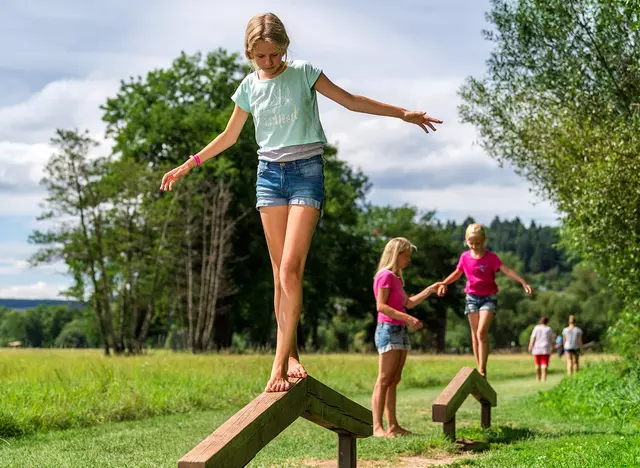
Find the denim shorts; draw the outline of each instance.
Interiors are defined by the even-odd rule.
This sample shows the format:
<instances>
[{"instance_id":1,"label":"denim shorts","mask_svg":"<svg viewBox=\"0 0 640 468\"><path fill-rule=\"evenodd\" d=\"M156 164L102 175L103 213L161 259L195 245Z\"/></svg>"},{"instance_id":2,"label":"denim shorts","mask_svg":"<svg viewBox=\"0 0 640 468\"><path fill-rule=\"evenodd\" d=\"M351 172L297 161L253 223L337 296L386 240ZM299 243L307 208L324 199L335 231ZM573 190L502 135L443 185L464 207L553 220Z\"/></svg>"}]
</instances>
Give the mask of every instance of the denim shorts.
<instances>
[{"instance_id":1,"label":"denim shorts","mask_svg":"<svg viewBox=\"0 0 640 468\"><path fill-rule=\"evenodd\" d=\"M314 207L322 212L324 197L324 160L320 154L307 159L287 162L269 162L260 160L258 164L256 190L257 199L256 208L267 206L305 205Z\"/></svg>"},{"instance_id":2,"label":"denim shorts","mask_svg":"<svg viewBox=\"0 0 640 468\"><path fill-rule=\"evenodd\" d=\"M497 306L497 295L481 296L471 294L467 294L465 304L465 314L474 313L478 312L482 310L489 310L495 313Z\"/></svg>"},{"instance_id":3,"label":"denim shorts","mask_svg":"<svg viewBox=\"0 0 640 468\"><path fill-rule=\"evenodd\" d=\"M379 322L376 329L374 341L379 354L381 354L393 350L410 350L411 348L407 327L404 325L394 324Z\"/></svg>"}]
</instances>

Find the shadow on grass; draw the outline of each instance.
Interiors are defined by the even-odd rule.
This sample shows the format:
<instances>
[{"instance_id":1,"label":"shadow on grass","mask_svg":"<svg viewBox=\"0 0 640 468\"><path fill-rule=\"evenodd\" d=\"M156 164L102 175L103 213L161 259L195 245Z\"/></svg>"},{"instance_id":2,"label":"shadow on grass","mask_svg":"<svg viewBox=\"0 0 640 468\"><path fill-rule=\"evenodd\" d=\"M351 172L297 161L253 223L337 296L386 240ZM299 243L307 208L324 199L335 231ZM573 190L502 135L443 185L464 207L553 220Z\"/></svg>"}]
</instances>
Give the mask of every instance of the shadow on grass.
<instances>
[{"instance_id":1,"label":"shadow on grass","mask_svg":"<svg viewBox=\"0 0 640 468\"><path fill-rule=\"evenodd\" d=\"M516 427L501 425L487 429L473 428L461 428L456 432L464 439L469 442L473 441L475 442L491 444L510 444L524 440L528 440L536 438L553 439L568 437L592 436L603 435L618 435L622 436L629 435L629 431L620 431L616 430L606 431L595 429L591 430L587 429L572 430L557 432L537 431L527 427Z\"/></svg>"},{"instance_id":2,"label":"shadow on grass","mask_svg":"<svg viewBox=\"0 0 640 468\"><path fill-rule=\"evenodd\" d=\"M534 438L537 432L529 428L524 428L501 425L489 428L490 429L461 428L458 432L463 435L465 440L478 442L488 444L510 444L515 442Z\"/></svg>"}]
</instances>

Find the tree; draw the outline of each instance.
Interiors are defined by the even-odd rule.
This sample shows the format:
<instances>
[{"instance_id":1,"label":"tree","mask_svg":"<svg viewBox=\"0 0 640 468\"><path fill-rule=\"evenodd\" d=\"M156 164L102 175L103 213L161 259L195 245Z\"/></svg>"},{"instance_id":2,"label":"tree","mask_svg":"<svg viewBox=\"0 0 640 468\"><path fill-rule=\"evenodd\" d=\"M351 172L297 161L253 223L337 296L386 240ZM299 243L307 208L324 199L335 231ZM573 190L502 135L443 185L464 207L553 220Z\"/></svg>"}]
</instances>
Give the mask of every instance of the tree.
<instances>
[{"instance_id":1,"label":"tree","mask_svg":"<svg viewBox=\"0 0 640 468\"><path fill-rule=\"evenodd\" d=\"M494 28L484 34L495 46L487 65L486 77L469 79L460 92L463 102L460 109L463 121L473 123L479 129L481 144L486 151L501 162L509 162L563 213L564 242L592 263L618 294L629 303L640 296L640 162L640 150L640 53L639 42L640 4L627 1L581 0L568 2L561 0L493 0L488 19Z\"/></svg>"},{"instance_id":2,"label":"tree","mask_svg":"<svg viewBox=\"0 0 640 468\"><path fill-rule=\"evenodd\" d=\"M109 278L104 259L103 227L104 219L102 210L105 199L96 187L104 172L104 159L89 161L89 151L98 144L86 135L73 131L57 130L52 142L59 152L53 154L45 169L45 176L40 183L47 189L46 210L38 219L43 220L57 220L58 224L46 231L37 230L29 237L30 242L44 246L29 259L33 265L51 262L61 259L65 260L71 273L76 280L76 286L65 294L84 302L84 285L86 278L90 281L93 291L94 308L96 312L105 354L109 355L111 348L121 351L114 341L113 322L111 312Z\"/></svg>"},{"instance_id":3,"label":"tree","mask_svg":"<svg viewBox=\"0 0 640 468\"><path fill-rule=\"evenodd\" d=\"M190 56L183 53L175 60L170 68L151 71L147 75L122 83L120 91L103 106L107 135L115 139L114 154L123 159L152 167L160 172L183 161L223 131L234 107L230 97L247 70L247 65L241 62L237 55L218 50L204 56L198 53ZM223 280L231 289L233 284L253 285L252 295L240 298L234 303L235 313L229 316L225 295L217 299L213 313L215 318L208 322L217 326L211 331L216 346L230 346L232 328L242 329L245 317L263 310L270 293L270 262L261 238L262 230L258 216L246 216L255 207L255 193L247 188L255 185L256 175L255 165L257 147L249 120L237 143L226 151L223 157L216 158L192 173L182 185L191 187L187 192L178 187L177 193L185 192L176 202L175 213L177 226L169 230L169 246L182 246L180 258L191 264L174 270L172 290L179 292L179 300L168 308L179 315L171 319L184 320L183 327L188 328L189 317L199 305L192 300L202 289L195 289L204 273L201 258L209 245L196 227L205 216L204 203L197 190L205 190L203 181L224 179L228 192L228 220L237 220L226 244L231 245ZM190 234L185 245L184 226L190 226ZM264 327L255 326L263 333L271 328L266 322ZM169 198L173 195L162 196L156 191L156 198ZM197 326L197 317L191 327L193 332ZM184 317L178 311L187 309Z\"/></svg>"}]
</instances>

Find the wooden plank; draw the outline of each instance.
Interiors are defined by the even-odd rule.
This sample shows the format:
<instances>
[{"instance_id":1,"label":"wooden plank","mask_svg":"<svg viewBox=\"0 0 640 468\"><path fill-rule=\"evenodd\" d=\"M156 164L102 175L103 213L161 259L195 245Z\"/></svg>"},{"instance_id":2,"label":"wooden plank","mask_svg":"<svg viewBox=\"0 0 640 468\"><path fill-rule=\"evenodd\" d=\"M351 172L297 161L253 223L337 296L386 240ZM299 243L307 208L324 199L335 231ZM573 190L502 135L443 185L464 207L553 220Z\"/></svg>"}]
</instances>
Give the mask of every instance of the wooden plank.
<instances>
[{"instance_id":1,"label":"wooden plank","mask_svg":"<svg viewBox=\"0 0 640 468\"><path fill-rule=\"evenodd\" d=\"M491 408L490 404L482 403L481 408L481 427L485 429L490 428L491 424Z\"/></svg>"},{"instance_id":2,"label":"wooden plank","mask_svg":"<svg viewBox=\"0 0 640 468\"><path fill-rule=\"evenodd\" d=\"M486 403L493 407L497 406L497 395L495 391L486 380L474 369L470 367L466 367L461 369L455 377L437 398L432 407L432 420L435 422L444 422L449 420L456 412L470 393L481 403Z\"/></svg>"},{"instance_id":3,"label":"wooden plank","mask_svg":"<svg viewBox=\"0 0 640 468\"><path fill-rule=\"evenodd\" d=\"M300 416L306 407L307 379L290 379L292 387L288 392L268 393L263 393L228 420L214 432L179 460L178 468L238 467L245 466L257 453L261 449Z\"/></svg>"},{"instance_id":4,"label":"wooden plank","mask_svg":"<svg viewBox=\"0 0 640 468\"><path fill-rule=\"evenodd\" d=\"M446 438L447 438L451 440L455 440L455 433L456 429L455 418L455 414L451 419L443 423L443 432Z\"/></svg>"},{"instance_id":5,"label":"wooden plank","mask_svg":"<svg viewBox=\"0 0 640 468\"><path fill-rule=\"evenodd\" d=\"M356 437L352 434L338 434L339 441L338 442L338 468L356 468L356 454L357 444Z\"/></svg>"},{"instance_id":6,"label":"wooden plank","mask_svg":"<svg viewBox=\"0 0 640 468\"><path fill-rule=\"evenodd\" d=\"M470 367L463 367L456 375L436 399L432 406L432 420L435 422L445 422L449 421L471 392L475 388L473 379L471 378L474 372L477 374L476 370Z\"/></svg>"},{"instance_id":7,"label":"wooden plank","mask_svg":"<svg viewBox=\"0 0 640 468\"><path fill-rule=\"evenodd\" d=\"M496 408L497 404L497 395L495 391L487 381L486 379L476 372L477 376L475 375L473 376L475 385L475 389L472 393L474 397L481 403L487 403Z\"/></svg>"},{"instance_id":8,"label":"wooden plank","mask_svg":"<svg viewBox=\"0 0 640 468\"><path fill-rule=\"evenodd\" d=\"M372 435L372 412L311 377L307 377L308 384L307 401L306 411L301 416L325 428L338 432L349 432L359 437L368 437Z\"/></svg>"}]
</instances>

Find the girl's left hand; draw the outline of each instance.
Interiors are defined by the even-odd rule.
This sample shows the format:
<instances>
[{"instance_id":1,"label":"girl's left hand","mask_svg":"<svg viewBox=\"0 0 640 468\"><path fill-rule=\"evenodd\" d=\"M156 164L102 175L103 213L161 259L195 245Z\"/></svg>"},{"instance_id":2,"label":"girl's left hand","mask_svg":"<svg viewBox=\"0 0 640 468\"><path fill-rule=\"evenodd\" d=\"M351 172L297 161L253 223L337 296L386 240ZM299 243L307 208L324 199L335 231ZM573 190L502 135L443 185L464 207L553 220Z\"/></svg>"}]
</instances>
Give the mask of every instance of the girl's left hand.
<instances>
[{"instance_id":1,"label":"girl's left hand","mask_svg":"<svg viewBox=\"0 0 640 468\"><path fill-rule=\"evenodd\" d=\"M444 121L428 116L425 112L415 111L405 111L402 120L406 122L415 124L422 128L426 133L429 133L427 126L433 131L437 131L433 124L442 124Z\"/></svg>"},{"instance_id":2,"label":"girl's left hand","mask_svg":"<svg viewBox=\"0 0 640 468\"><path fill-rule=\"evenodd\" d=\"M523 287L526 293L530 295L532 295L532 288L527 283L523 283Z\"/></svg>"}]
</instances>

